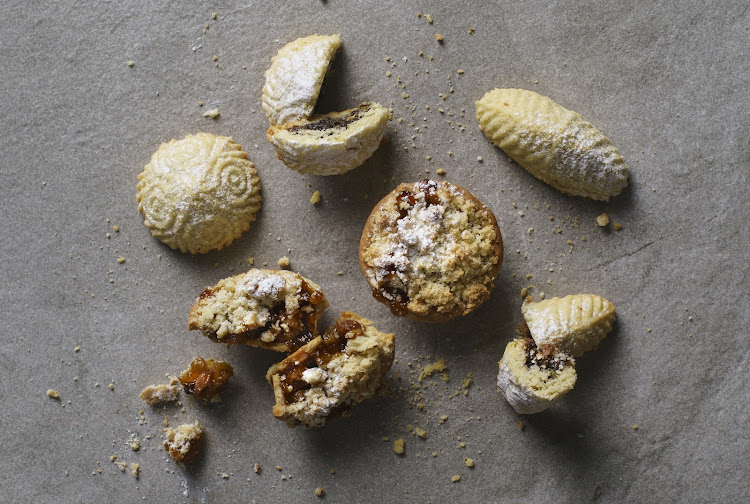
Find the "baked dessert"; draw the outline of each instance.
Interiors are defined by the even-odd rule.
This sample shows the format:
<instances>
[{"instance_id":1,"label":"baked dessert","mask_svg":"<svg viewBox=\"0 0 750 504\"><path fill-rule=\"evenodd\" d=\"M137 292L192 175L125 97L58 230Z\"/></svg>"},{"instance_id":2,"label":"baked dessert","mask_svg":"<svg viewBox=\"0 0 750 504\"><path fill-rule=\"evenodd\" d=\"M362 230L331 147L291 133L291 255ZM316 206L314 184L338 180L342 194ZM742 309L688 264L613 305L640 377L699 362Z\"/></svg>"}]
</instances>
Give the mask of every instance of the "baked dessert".
<instances>
[{"instance_id":1,"label":"baked dessert","mask_svg":"<svg viewBox=\"0 0 750 504\"><path fill-rule=\"evenodd\" d=\"M528 296L521 308L531 336L538 345L551 344L575 357L579 357L588 351L595 349L611 330L616 318L614 305L602 297L591 294L580 294L543 300L535 303Z\"/></svg>"},{"instance_id":2,"label":"baked dessert","mask_svg":"<svg viewBox=\"0 0 750 504\"><path fill-rule=\"evenodd\" d=\"M318 285L294 272L281 270L252 269L245 273L223 279L213 286L205 289L191 309L188 320L188 329L199 330L212 340L230 345L242 344L284 352L294 351L317 336L317 320L329 303Z\"/></svg>"},{"instance_id":3,"label":"baked dessert","mask_svg":"<svg viewBox=\"0 0 750 504\"><path fill-rule=\"evenodd\" d=\"M312 114L320 92L321 86L333 59L342 44L339 35L323 36L318 34L297 39L281 48L272 60L271 67L265 72L265 84L262 91L262 107L271 125L282 124L294 120L308 117Z\"/></svg>"},{"instance_id":4,"label":"baked dessert","mask_svg":"<svg viewBox=\"0 0 750 504\"><path fill-rule=\"evenodd\" d=\"M206 360L201 357L197 357L191 363L188 369L184 370L179 377L179 382L183 386L185 393L193 395L197 399L203 399L218 403L221 399L221 394L230 379L233 375L233 367L227 362L210 359Z\"/></svg>"},{"instance_id":5,"label":"baked dessert","mask_svg":"<svg viewBox=\"0 0 750 504\"><path fill-rule=\"evenodd\" d=\"M372 290L374 297L387 305L394 314L428 322L442 322L458 316L468 314L488 298L503 260L503 247L501 234L493 213L465 188L443 181L423 180L419 182L401 184L374 207L367 221L360 241L359 252L360 266Z\"/></svg>"},{"instance_id":6,"label":"baked dessert","mask_svg":"<svg viewBox=\"0 0 750 504\"><path fill-rule=\"evenodd\" d=\"M499 363L498 386L511 406L519 413L524 414L537 413L546 409L556 402L574 387L577 378L574 359L568 354L559 350L552 344L542 344L538 346L532 338L513 340L507 345L503 356Z\"/></svg>"},{"instance_id":7,"label":"baked dessert","mask_svg":"<svg viewBox=\"0 0 750 504\"><path fill-rule=\"evenodd\" d=\"M164 429L166 439L163 443L164 448L175 461L182 463L188 463L194 460L200 452L201 446L201 439L203 432L202 428L197 420L192 424L187 424L179 425L176 430L171 427Z\"/></svg>"},{"instance_id":8,"label":"baked dessert","mask_svg":"<svg viewBox=\"0 0 750 504\"><path fill-rule=\"evenodd\" d=\"M221 249L230 244L249 228L260 206L260 182L255 167L241 147L230 138L206 133L198 133L179 140L173 140L160 146L138 177L137 194L138 209L144 218L144 224L150 229L153 236L172 248L183 252L202 253Z\"/></svg>"},{"instance_id":9,"label":"baked dessert","mask_svg":"<svg viewBox=\"0 0 750 504\"><path fill-rule=\"evenodd\" d=\"M394 335L379 332L370 321L350 312L343 312L334 327L314 339L269 369L267 379L273 388L276 403L273 409L274 417L284 421L291 427L298 425L312 426L322 426L327 419L350 414L353 406L373 396L382 383L393 362L394 350Z\"/></svg>"},{"instance_id":10,"label":"baked dessert","mask_svg":"<svg viewBox=\"0 0 750 504\"><path fill-rule=\"evenodd\" d=\"M149 385L140 392L139 397L150 406L165 402L173 402L177 400L179 389L175 384L160 384L156 385Z\"/></svg>"},{"instance_id":11,"label":"baked dessert","mask_svg":"<svg viewBox=\"0 0 750 504\"><path fill-rule=\"evenodd\" d=\"M359 107L340 112L334 112L294 121L281 125L271 125L266 134L267 139L274 145L277 157L287 166L303 174L322 175L333 175L345 173L359 166L376 151L381 143L389 117L387 109L376 103L363 103Z\"/></svg>"},{"instance_id":12,"label":"baked dessert","mask_svg":"<svg viewBox=\"0 0 750 504\"><path fill-rule=\"evenodd\" d=\"M476 102L477 117L481 129L490 140L534 176L567 194L605 201L618 194L627 186L628 168L618 150L612 145L607 137L578 114L557 104L550 99L532 91L517 89L493 89Z\"/></svg>"}]
</instances>

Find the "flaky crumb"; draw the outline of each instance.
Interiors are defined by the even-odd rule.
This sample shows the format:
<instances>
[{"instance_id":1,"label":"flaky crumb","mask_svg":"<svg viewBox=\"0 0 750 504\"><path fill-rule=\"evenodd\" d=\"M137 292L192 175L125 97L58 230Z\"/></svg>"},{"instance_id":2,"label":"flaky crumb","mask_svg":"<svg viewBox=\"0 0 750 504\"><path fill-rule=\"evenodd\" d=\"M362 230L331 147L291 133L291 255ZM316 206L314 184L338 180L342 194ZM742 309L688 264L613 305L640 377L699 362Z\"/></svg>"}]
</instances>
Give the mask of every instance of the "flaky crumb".
<instances>
[{"instance_id":1,"label":"flaky crumb","mask_svg":"<svg viewBox=\"0 0 750 504\"><path fill-rule=\"evenodd\" d=\"M314 205L318 204L321 200L321 195L319 191L314 191L310 199L310 203Z\"/></svg>"},{"instance_id":2,"label":"flaky crumb","mask_svg":"<svg viewBox=\"0 0 750 504\"><path fill-rule=\"evenodd\" d=\"M117 261L120 265L121 264L125 262L125 258L121 256L120 255L117 259Z\"/></svg>"},{"instance_id":3,"label":"flaky crumb","mask_svg":"<svg viewBox=\"0 0 750 504\"><path fill-rule=\"evenodd\" d=\"M469 26L468 31L469 34L473 34L475 32L475 28L471 26Z\"/></svg>"},{"instance_id":4,"label":"flaky crumb","mask_svg":"<svg viewBox=\"0 0 750 504\"><path fill-rule=\"evenodd\" d=\"M420 374L418 378L418 382L422 382L424 378L426 378L437 372L442 372L446 370L447 366L444 358L440 358L439 360L433 363L427 365Z\"/></svg>"},{"instance_id":5,"label":"flaky crumb","mask_svg":"<svg viewBox=\"0 0 750 504\"><path fill-rule=\"evenodd\" d=\"M132 67L130 68L134 67L134 63L135 64L133 60L129 60L126 62L127 66Z\"/></svg>"},{"instance_id":6,"label":"flaky crumb","mask_svg":"<svg viewBox=\"0 0 750 504\"><path fill-rule=\"evenodd\" d=\"M207 111L202 115L205 117L209 117L214 119L219 117L220 113L218 108L214 108L216 109L211 109Z\"/></svg>"},{"instance_id":7,"label":"flaky crumb","mask_svg":"<svg viewBox=\"0 0 750 504\"><path fill-rule=\"evenodd\" d=\"M473 468L474 466L474 460L471 458L466 458L465 461L465 465L470 468Z\"/></svg>"},{"instance_id":8,"label":"flaky crumb","mask_svg":"<svg viewBox=\"0 0 750 504\"><path fill-rule=\"evenodd\" d=\"M603 213L599 215L596 219L597 224L601 227L606 227L609 223L609 218L607 212L603 212Z\"/></svg>"},{"instance_id":9,"label":"flaky crumb","mask_svg":"<svg viewBox=\"0 0 750 504\"><path fill-rule=\"evenodd\" d=\"M284 257L279 258L277 262L280 267L284 268L288 268L290 265L290 259L286 256L282 256Z\"/></svg>"},{"instance_id":10,"label":"flaky crumb","mask_svg":"<svg viewBox=\"0 0 750 504\"><path fill-rule=\"evenodd\" d=\"M140 464L138 463L130 463L129 465L131 474L135 479L139 479Z\"/></svg>"},{"instance_id":11,"label":"flaky crumb","mask_svg":"<svg viewBox=\"0 0 750 504\"><path fill-rule=\"evenodd\" d=\"M177 386L173 384L165 385L167 384L160 384L158 385L150 385L143 389L139 395L140 398L149 405L153 405L164 402L171 402L177 400L179 390Z\"/></svg>"},{"instance_id":12,"label":"flaky crumb","mask_svg":"<svg viewBox=\"0 0 750 504\"><path fill-rule=\"evenodd\" d=\"M259 463L255 463L253 469L254 473L256 474L260 474L262 470L262 467Z\"/></svg>"},{"instance_id":13,"label":"flaky crumb","mask_svg":"<svg viewBox=\"0 0 750 504\"><path fill-rule=\"evenodd\" d=\"M461 476L457 474L451 477L451 482L455 483L460 481L461 477Z\"/></svg>"},{"instance_id":14,"label":"flaky crumb","mask_svg":"<svg viewBox=\"0 0 750 504\"><path fill-rule=\"evenodd\" d=\"M432 14L427 13L425 16L425 18L429 24L432 24L433 22L434 21L432 16L430 15Z\"/></svg>"},{"instance_id":15,"label":"flaky crumb","mask_svg":"<svg viewBox=\"0 0 750 504\"><path fill-rule=\"evenodd\" d=\"M54 399L60 399L60 397L57 391L53 389L49 388L46 393L47 395L48 396Z\"/></svg>"},{"instance_id":16,"label":"flaky crumb","mask_svg":"<svg viewBox=\"0 0 750 504\"><path fill-rule=\"evenodd\" d=\"M393 449L395 454L399 455L403 455L405 450L405 441L403 438L399 438L393 441Z\"/></svg>"},{"instance_id":17,"label":"flaky crumb","mask_svg":"<svg viewBox=\"0 0 750 504\"><path fill-rule=\"evenodd\" d=\"M314 491L314 494L319 497L323 497L325 495L325 491L324 488L319 486L320 487L316 487Z\"/></svg>"},{"instance_id":18,"label":"flaky crumb","mask_svg":"<svg viewBox=\"0 0 750 504\"><path fill-rule=\"evenodd\" d=\"M440 43L444 42L443 41L443 36L441 34L437 33L435 35L435 39Z\"/></svg>"},{"instance_id":19,"label":"flaky crumb","mask_svg":"<svg viewBox=\"0 0 750 504\"><path fill-rule=\"evenodd\" d=\"M140 449L141 445L140 446L140 441L138 438L134 438L130 444L130 446L131 450L136 451L137 451Z\"/></svg>"},{"instance_id":20,"label":"flaky crumb","mask_svg":"<svg viewBox=\"0 0 750 504\"><path fill-rule=\"evenodd\" d=\"M423 439L426 439L427 435L427 432L423 429L419 427L416 427L415 430L415 434L419 437Z\"/></svg>"}]
</instances>

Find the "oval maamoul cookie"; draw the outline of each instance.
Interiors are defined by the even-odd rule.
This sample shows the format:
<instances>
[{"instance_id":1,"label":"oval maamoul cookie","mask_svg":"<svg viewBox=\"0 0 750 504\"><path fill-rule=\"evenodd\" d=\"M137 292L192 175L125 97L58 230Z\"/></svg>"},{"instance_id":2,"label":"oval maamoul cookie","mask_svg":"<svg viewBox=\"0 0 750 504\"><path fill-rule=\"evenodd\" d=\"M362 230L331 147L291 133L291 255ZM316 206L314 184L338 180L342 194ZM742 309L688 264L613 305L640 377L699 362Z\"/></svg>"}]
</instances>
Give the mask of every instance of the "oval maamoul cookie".
<instances>
[{"instance_id":1,"label":"oval maamoul cookie","mask_svg":"<svg viewBox=\"0 0 750 504\"><path fill-rule=\"evenodd\" d=\"M558 350L553 344L537 345L532 338L514 340L509 343L499 364L498 385L509 404L520 414L529 414L541 412L558 401L568 392L573 389L577 379L575 360L566 353Z\"/></svg>"},{"instance_id":2,"label":"oval maamoul cookie","mask_svg":"<svg viewBox=\"0 0 750 504\"><path fill-rule=\"evenodd\" d=\"M289 122L281 126L270 126L265 137L275 146L277 156L285 165L303 174L322 175L331 175L342 174L359 166L376 151L381 143L389 117L387 109L376 103L364 103L357 108L315 116L311 118Z\"/></svg>"},{"instance_id":3,"label":"oval maamoul cookie","mask_svg":"<svg viewBox=\"0 0 750 504\"><path fill-rule=\"evenodd\" d=\"M595 349L612 329L612 324L616 321L615 306L607 300L599 296L591 294L579 294L533 302L528 296L521 308L531 336L538 345L551 344L575 357L579 357L588 351Z\"/></svg>"},{"instance_id":4,"label":"oval maamoul cookie","mask_svg":"<svg viewBox=\"0 0 750 504\"><path fill-rule=\"evenodd\" d=\"M320 286L296 273L284 270L252 269L245 273L223 279L213 286L205 289L191 309L188 320L188 329L197 330L214 341L229 345L240 344L284 352L294 351L317 336L317 320L329 304Z\"/></svg>"},{"instance_id":5,"label":"oval maamoul cookie","mask_svg":"<svg viewBox=\"0 0 750 504\"><path fill-rule=\"evenodd\" d=\"M276 404L273 409L274 417L284 421L291 427L298 425L317 427L324 425L327 419L349 415L355 405L373 396L380 387L393 362L394 354L394 335L380 332L373 326L371 321L350 312L343 312L334 326L269 369L266 378L273 387Z\"/></svg>"},{"instance_id":6,"label":"oval maamoul cookie","mask_svg":"<svg viewBox=\"0 0 750 504\"><path fill-rule=\"evenodd\" d=\"M557 104L550 99L535 92L521 89L493 89L476 102L476 112L480 127L486 136L516 162L536 177L566 194L604 201L618 194L627 186L628 168L618 150L612 145L607 137L578 114Z\"/></svg>"},{"instance_id":7,"label":"oval maamoul cookie","mask_svg":"<svg viewBox=\"0 0 750 504\"><path fill-rule=\"evenodd\" d=\"M426 322L443 322L455 317L468 314L488 298L503 260L502 236L493 213L465 188L443 181L424 180L419 182L401 184L377 204L367 220L360 242L359 252L360 266L372 290L374 297L387 305L394 314Z\"/></svg>"},{"instance_id":8,"label":"oval maamoul cookie","mask_svg":"<svg viewBox=\"0 0 750 504\"><path fill-rule=\"evenodd\" d=\"M230 244L249 228L260 206L260 181L253 163L248 160L246 152L230 138L207 133L198 133L179 140L173 140L160 146L138 177L137 194L138 209L144 218L144 224L150 229L153 236L172 248L183 252L202 253L221 249Z\"/></svg>"},{"instance_id":9,"label":"oval maamoul cookie","mask_svg":"<svg viewBox=\"0 0 750 504\"><path fill-rule=\"evenodd\" d=\"M341 44L340 36L336 34L331 36L313 35L297 39L281 48L272 60L271 67L265 72L265 84L262 91L262 107L271 125L282 125L286 122L308 117L312 114L320 92L321 86L331 63Z\"/></svg>"}]
</instances>

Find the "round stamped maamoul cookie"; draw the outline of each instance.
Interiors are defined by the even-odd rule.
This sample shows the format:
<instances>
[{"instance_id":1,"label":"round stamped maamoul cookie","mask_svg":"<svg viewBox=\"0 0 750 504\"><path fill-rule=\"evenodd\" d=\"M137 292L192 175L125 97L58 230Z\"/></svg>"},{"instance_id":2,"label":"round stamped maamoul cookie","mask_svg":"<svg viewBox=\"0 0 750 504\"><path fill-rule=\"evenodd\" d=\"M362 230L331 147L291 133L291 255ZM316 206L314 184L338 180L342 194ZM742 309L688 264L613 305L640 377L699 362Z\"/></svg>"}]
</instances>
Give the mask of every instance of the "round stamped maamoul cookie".
<instances>
[{"instance_id":1,"label":"round stamped maamoul cookie","mask_svg":"<svg viewBox=\"0 0 750 504\"><path fill-rule=\"evenodd\" d=\"M270 126L265 137L275 146L277 156L285 165L303 174L322 175L335 175L345 173L359 166L377 150L384 135L389 117L387 109L376 103L363 103L357 108L315 116L307 120L292 121L280 126Z\"/></svg>"},{"instance_id":2,"label":"round stamped maamoul cookie","mask_svg":"<svg viewBox=\"0 0 750 504\"><path fill-rule=\"evenodd\" d=\"M183 252L202 253L221 249L230 244L249 228L260 206L260 182L254 164L247 158L247 154L230 138L207 133L198 133L179 140L173 140L160 146L138 177L137 194L138 209L144 218L144 224L150 229L153 236L172 248Z\"/></svg>"},{"instance_id":3,"label":"round stamped maamoul cookie","mask_svg":"<svg viewBox=\"0 0 750 504\"><path fill-rule=\"evenodd\" d=\"M313 35L297 39L281 48L273 59L271 66L265 73L265 84L262 91L262 107L271 125L282 125L286 122L309 117L313 112L324 79L331 63L341 44L340 36L336 34L331 36Z\"/></svg>"},{"instance_id":4,"label":"round stamped maamoul cookie","mask_svg":"<svg viewBox=\"0 0 750 504\"><path fill-rule=\"evenodd\" d=\"M374 297L387 305L394 314L426 322L443 322L458 316L468 314L488 298L502 263L503 255L502 236L493 213L465 188L442 181L424 180L419 182L401 184L377 204L368 218L360 242L359 252L360 266L372 290Z\"/></svg>"}]
</instances>

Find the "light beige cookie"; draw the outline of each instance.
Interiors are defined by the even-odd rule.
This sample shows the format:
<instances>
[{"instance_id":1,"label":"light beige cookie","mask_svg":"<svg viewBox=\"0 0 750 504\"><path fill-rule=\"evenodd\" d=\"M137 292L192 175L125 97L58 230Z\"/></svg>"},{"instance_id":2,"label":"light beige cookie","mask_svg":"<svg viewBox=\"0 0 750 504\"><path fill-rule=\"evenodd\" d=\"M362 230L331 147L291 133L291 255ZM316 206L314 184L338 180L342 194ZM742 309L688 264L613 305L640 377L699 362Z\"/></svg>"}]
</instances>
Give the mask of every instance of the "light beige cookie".
<instances>
[{"instance_id":1,"label":"light beige cookie","mask_svg":"<svg viewBox=\"0 0 750 504\"><path fill-rule=\"evenodd\" d=\"M348 415L355 405L373 396L383 382L385 376L392 365L394 353L394 335L379 332L370 321L350 312L343 312L334 326L268 370L267 379L273 388L276 403L273 409L274 417L284 421L291 427L298 425L321 427L329 418Z\"/></svg>"},{"instance_id":2,"label":"light beige cookie","mask_svg":"<svg viewBox=\"0 0 750 504\"><path fill-rule=\"evenodd\" d=\"M199 330L212 340L230 345L241 344L283 352L294 351L317 336L317 320L328 305L328 301L318 285L294 272L282 270L251 269L247 272L221 280L215 286L206 288L191 309L188 320L188 329Z\"/></svg>"},{"instance_id":3,"label":"light beige cookie","mask_svg":"<svg viewBox=\"0 0 750 504\"><path fill-rule=\"evenodd\" d=\"M203 429L197 420L192 424L187 424L179 425L176 430L171 427L164 429L166 439L163 443L164 448L175 461L185 464L194 460L200 452Z\"/></svg>"},{"instance_id":4,"label":"light beige cookie","mask_svg":"<svg viewBox=\"0 0 750 504\"><path fill-rule=\"evenodd\" d=\"M321 86L331 63L341 44L340 36L336 34L331 36L313 35L295 40L281 48L272 60L271 67L265 72L265 84L262 91L262 107L271 125L282 125L286 122L308 117L312 114L320 92Z\"/></svg>"},{"instance_id":5,"label":"light beige cookie","mask_svg":"<svg viewBox=\"0 0 750 504\"><path fill-rule=\"evenodd\" d=\"M151 231L152 235L174 249L192 253L202 253L221 249L230 244L249 228L260 206L260 182L255 167L241 147L229 138L206 133L200 133L162 144L138 177L137 194L138 209L144 218L144 223Z\"/></svg>"},{"instance_id":6,"label":"light beige cookie","mask_svg":"<svg viewBox=\"0 0 750 504\"><path fill-rule=\"evenodd\" d=\"M551 344L575 357L579 357L588 351L595 349L611 330L616 318L614 305L600 296L589 294L581 294L549 299L534 303L528 296L521 308L531 336L538 345Z\"/></svg>"},{"instance_id":7,"label":"light beige cookie","mask_svg":"<svg viewBox=\"0 0 750 504\"><path fill-rule=\"evenodd\" d=\"M365 103L356 108L344 111L314 116L308 120L292 121L280 126L271 126L265 136L275 147L277 156L285 165L303 174L322 175L333 175L345 173L359 166L376 151L381 143L389 117L388 110L376 103Z\"/></svg>"},{"instance_id":8,"label":"light beige cookie","mask_svg":"<svg viewBox=\"0 0 750 504\"><path fill-rule=\"evenodd\" d=\"M485 94L476 104L477 117L481 129L490 140L534 176L567 194L605 201L621 192L627 185L628 169L622 157L606 136L575 112L564 108L550 99L532 91L517 89L495 89Z\"/></svg>"},{"instance_id":9,"label":"light beige cookie","mask_svg":"<svg viewBox=\"0 0 750 504\"><path fill-rule=\"evenodd\" d=\"M508 402L518 413L529 414L541 412L558 401L573 388L577 379L574 359L564 352L559 351L551 344L536 345L533 339L517 339L509 343L499 364L498 385Z\"/></svg>"},{"instance_id":10,"label":"light beige cookie","mask_svg":"<svg viewBox=\"0 0 750 504\"><path fill-rule=\"evenodd\" d=\"M428 322L442 322L461 315L466 315L488 299L503 258L502 236L493 213L465 188L442 181L424 180L419 182L401 184L374 207L366 223L360 242L359 252L360 266L372 290L374 297L389 306L393 313Z\"/></svg>"}]
</instances>

